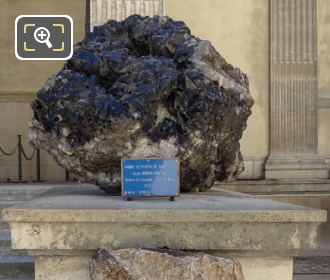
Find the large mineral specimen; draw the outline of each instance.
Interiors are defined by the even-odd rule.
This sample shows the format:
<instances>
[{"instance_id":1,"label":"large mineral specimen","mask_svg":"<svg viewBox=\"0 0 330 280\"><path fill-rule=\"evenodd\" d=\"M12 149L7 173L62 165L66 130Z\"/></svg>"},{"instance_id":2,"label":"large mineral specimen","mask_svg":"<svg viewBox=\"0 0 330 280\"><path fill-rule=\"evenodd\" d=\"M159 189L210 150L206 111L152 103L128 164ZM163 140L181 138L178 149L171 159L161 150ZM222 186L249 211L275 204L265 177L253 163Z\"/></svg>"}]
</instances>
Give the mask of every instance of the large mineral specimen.
<instances>
[{"instance_id":1,"label":"large mineral specimen","mask_svg":"<svg viewBox=\"0 0 330 280\"><path fill-rule=\"evenodd\" d=\"M248 80L245 74L225 61L209 42L193 36L185 23L166 17L145 17L134 15L121 22L111 20L101 26L97 26L84 40L75 46L73 56L56 75L52 76L40 90L32 104L34 115L29 128L30 141L35 147L44 148L52 155L59 164L77 176L98 185L107 192L115 192L120 190L120 158L179 158L181 162L181 191L204 190L210 188L215 180L234 179L243 169L239 141L246 126L253 100L248 89Z\"/></svg>"}]
</instances>

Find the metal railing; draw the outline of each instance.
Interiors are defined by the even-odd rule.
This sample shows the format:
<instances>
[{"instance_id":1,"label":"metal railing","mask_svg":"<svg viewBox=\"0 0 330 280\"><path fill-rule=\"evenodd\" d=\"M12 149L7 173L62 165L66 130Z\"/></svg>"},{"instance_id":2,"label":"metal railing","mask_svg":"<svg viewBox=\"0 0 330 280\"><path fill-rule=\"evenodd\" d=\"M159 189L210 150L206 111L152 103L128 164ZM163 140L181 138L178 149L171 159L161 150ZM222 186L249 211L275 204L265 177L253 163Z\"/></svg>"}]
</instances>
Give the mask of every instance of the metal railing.
<instances>
[{"instance_id":1,"label":"metal railing","mask_svg":"<svg viewBox=\"0 0 330 280\"><path fill-rule=\"evenodd\" d=\"M36 179L32 181L35 182L44 182L41 178L41 166L40 153L40 149L34 148L33 149L32 153L28 156L22 144L22 135L17 135L17 140L16 144L14 148L8 152L0 146L0 154L2 154L7 157L14 156L17 151L17 181L7 178L7 182L12 183L24 183L28 182L23 180L23 158L28 161L32 161L35 156L36 175ZM70 179L70 174L68 170L65 170L65 181L77 181L77 178L73 176L74 177Z\"/></svg>"},{"instance_id":2,"label":"metal railing","mask_svg":"<svg viewBox=\"0 0 330 280\"><path fill-rule=\"evenodd\" d=\"M23 181L23 158L28 161L31 161L35 156L36 158L36 180L32 181L34 182L42 182L41 178L40 165L41 165L40 160L40 149L38 149L34 148L33 151L30 156L28 156L22 144L22 137L21 135L17 135L17 142L14 148L9 152L6 152L0 145L0 152L4 155L10 157L8 156L13 156L16 152L17 150L17 173L18 171L17 177L18 175L17 181L7 180L10 182L23 183L27 181Z\"/></svg>"}]
</instances>

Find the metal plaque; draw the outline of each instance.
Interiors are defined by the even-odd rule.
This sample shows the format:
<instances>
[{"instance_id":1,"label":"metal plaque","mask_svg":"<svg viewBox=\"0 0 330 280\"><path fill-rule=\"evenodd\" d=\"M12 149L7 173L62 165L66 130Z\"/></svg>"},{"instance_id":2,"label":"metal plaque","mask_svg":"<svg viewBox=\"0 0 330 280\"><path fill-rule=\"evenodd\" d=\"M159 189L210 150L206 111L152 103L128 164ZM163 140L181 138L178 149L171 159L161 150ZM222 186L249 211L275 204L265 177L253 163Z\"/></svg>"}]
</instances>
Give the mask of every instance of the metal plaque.
<instances>
[{"instance_id":1,"label":"metal plaque","mask_svg":"<svg viewBox=\"0 0 330 280\"><path fill-rule=\"evenodd\" d=\"M180 187L179 164L179 159L122 159L121 165L122 183L122 197L163 196L173 197L178 195Z\"/></svg>"}]
</instances>

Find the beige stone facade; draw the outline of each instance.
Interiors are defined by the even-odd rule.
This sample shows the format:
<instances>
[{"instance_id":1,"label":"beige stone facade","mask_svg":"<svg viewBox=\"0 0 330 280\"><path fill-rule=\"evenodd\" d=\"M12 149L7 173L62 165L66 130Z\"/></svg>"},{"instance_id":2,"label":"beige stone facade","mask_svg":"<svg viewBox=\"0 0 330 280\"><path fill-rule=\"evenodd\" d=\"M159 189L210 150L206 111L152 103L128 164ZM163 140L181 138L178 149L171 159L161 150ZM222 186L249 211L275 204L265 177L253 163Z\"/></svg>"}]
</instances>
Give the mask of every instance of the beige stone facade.
<instances>
[{"instance_id":1,"label":"beige stone facade","mask_svg":"<svg viewBox=\"0 0 330 280\"><path fill-rule=\"evenodd\" d=\"M276 126L271 122L272 110L277 106L272 97L271 79L272 75L270 35L271 31L270 18L273 11L270 0L139 0L121 1L109 0L91 0L91 25L101 23L109 17L119 19L131 13L154 14L161 13L186 22L194 34L204 39L210 40L227 61L240 68L249 76L250 88L255 102L252 115L249 119L247 129L244 133L241 144L247 170L240 176L244 178L265 178L265 164L269 155L273 152L271 138ZM63 3L53 0L42 1L28 0L21 2L6 0L0 0L0 38L0 117L0 146L9 151L14 145L17 134L23 134L23 144L28 150L27 137L27 124L32 114L29 103L38 89L49 75L57 71L63 62L37 62L16 60L14 53L14 21L17 16L23 14L69 14L74 20L74 40L78 41L83 38L85 26L85 0L74 0ZM330 41L329 37L330 27L330 2L326 0L301 0L301 8L311 12L314 17L307 35L315 40L312 44L314 52L313 61L313 72L310 79L314 84L309 91L314 103L306 102L307 113L313 108L309 132L304 134L295 133L296 141L303 141L307 138L314 139L309 146L302 146L298 153L303 153L309 162L311 157L321 161L324 166L326 161L330 162ZM62 171L44 151L41 156L42 178L48 180L64 180L64 169ZM4 180L8 177L13 179L17 177L16 157L8 158L0 155L0 180ZM35 163L24 162L23 175L25 179L30 180L35 178ZM300 104L300 90L295 97L289 94L284 107L290 108L288 104ZM284 0L277 0L278 4L283 4L282 11L289 9L288 20L294 12L294 5L284 6ZM299 132L298 126L293 122L282 131L295 129ZM290 138L291 144L290 152L295 151L296 145L295 138ZM319 174L328 177L329 165ZM291 116L289 110L286 115L280 115L280 119ZM287 138L279 138L284 144ZM309 170L313 176L317 173ZM288 153L287 146L283 152ZM283 80L288 78L284 73ZM297 159L297 153L292 156ZM306 20L312 18L307 15ZM283 37L285 41L290 39Z\"/></svg>"}]
</instances>

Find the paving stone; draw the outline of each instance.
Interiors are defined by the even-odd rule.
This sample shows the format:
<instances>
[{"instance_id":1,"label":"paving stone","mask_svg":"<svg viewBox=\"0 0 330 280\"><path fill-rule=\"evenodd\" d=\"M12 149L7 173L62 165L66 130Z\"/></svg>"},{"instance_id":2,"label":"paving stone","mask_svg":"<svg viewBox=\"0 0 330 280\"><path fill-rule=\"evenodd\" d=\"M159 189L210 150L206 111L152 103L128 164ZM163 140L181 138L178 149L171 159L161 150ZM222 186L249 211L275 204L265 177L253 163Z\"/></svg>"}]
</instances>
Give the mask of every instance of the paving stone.
<instances>
[{"instance_id":1,"label":"paving stone","mask_svg":"<svg viewBox=\"0 0 330 280\"><path fill-rule=\"evenodd\" d=\"M330 276L328 274L324 275L319 274L317 275L294 275L293 280L329 280L330 278Z\"/></svg>"},{"instance_id":2,"label":"paving stone","mask_svg":"<svg viewBox=\"0 0 330 280\"><path fill-rule=\"evenodd\" d=\"M330 278L330 256L328 257L317 257L299 258L295 258L294 263L294 274L328 274L329 280Z\"/></svg>"}]
</instances>

